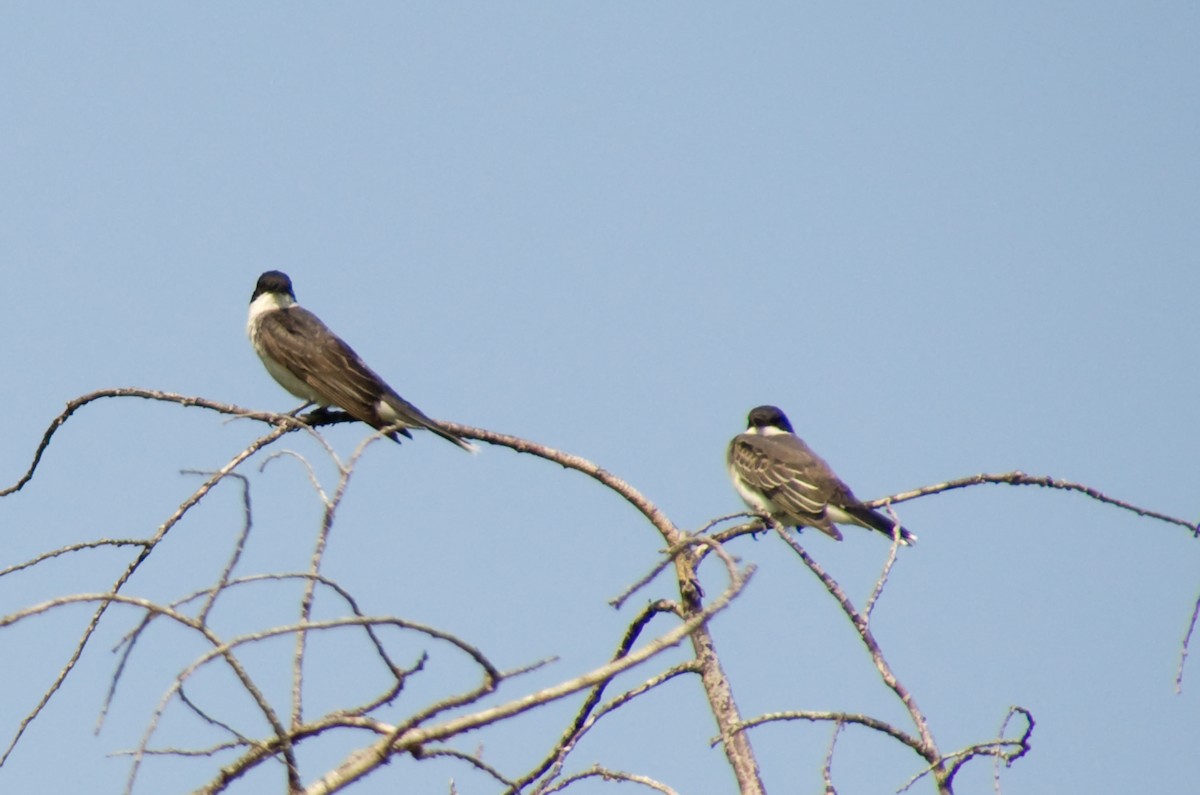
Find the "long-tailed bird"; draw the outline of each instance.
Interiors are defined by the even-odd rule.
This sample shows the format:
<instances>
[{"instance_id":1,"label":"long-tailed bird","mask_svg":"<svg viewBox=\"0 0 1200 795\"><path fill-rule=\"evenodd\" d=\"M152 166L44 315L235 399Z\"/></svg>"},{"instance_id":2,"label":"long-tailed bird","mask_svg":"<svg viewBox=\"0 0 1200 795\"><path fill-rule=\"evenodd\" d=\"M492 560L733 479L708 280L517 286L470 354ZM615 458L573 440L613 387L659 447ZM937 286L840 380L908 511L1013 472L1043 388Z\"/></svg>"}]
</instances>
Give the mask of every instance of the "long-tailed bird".
<instances>
[{"instance_id":1,"label":"long-tailed bird","mask_svg":"<svg viewBox=\"0 0 1200 795\"><path fill-rule=\"evenodd\" d=\"M476 449L467 442L442 428L415 406L401 397L355 353L353 349L335 334L315 315L297 304L290 277L279 271L267 271L260 276L250 301L247 334L270 375L290 393L322 408L333 406L343 410L356 419L382 431L399 443L398 433L411 438L410 428L425 428L469 451Z\"/></svg>"},{"instance_id":2,"label":"long-tailed bird","mask_svg":"<svg viewBox=\"0 0 1200 795\"><path fill-rule=\"evenodd\" d=\"M727 464L735 488L749 507L769 515L786 526L811 526L838 540L843 536L834 523L855 524L879 531L891 538L896 524L887 516L864 505L838 477L826 462L815 453L796 435L786 415L778 407L766 405L754 408L748 415L748 429L731 440L727 454ZM916 536L903 528L899 528L901 543L909 545L916 543Z\"/></svg>"}]
</instances>

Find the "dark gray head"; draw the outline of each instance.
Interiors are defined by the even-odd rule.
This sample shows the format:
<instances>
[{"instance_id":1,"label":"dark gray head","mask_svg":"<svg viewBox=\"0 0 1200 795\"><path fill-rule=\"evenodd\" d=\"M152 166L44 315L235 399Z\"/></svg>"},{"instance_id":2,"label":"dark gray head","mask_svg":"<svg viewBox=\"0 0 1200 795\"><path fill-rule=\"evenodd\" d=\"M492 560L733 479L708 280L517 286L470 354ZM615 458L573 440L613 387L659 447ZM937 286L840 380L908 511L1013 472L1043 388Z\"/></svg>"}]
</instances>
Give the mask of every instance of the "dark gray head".
<instances>
[{"instance_id":1,"label":"dark gray head","mask_svg":"<svg viewBox=\"0 0 1200 795\"><path fill-rule=\"evenodd\" d=\"M287 274L280 271L272 270L263 273L259 278L252 296L251 303L263 293L276 293L288 296L294 301L295 297L291 281Z\"/></svg>"},{"instance_id":2,"label":"dark gray head","mask_svg":"<svg viewBox=\"0 0 1200 795\"><path fill-rule=\"evenodd\" d=\"M763 405L750 410L748 417L748 428L762 428L773 427L790 433L794 433L792 426L784 412L777 407L770 405Z\"/></svg>"}]
</instances>

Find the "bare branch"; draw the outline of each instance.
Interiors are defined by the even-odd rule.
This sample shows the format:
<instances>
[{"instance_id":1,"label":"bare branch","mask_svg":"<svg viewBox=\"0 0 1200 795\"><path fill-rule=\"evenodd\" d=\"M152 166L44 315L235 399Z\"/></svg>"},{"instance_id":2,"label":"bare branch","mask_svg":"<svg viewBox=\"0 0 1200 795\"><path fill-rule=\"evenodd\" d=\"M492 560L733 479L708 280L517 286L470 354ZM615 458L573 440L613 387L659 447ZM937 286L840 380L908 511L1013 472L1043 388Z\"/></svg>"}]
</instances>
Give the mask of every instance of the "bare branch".
<instances>
[{"instance_id":1,"label":"bare branch","mask_svg":"<svg viewBox=\"0 0 1200 795\"><path fill-rule=\"evenodd\" d=\"M670 545L679 544L681 533L659 508L630 484L584 458L514 436L450 422L439 421L439 425L456 435L474 439L495 445L507 447L517 452L533 455L553 462L582 473L598 481L621 496L642 514L664 537Z\"/></svg>"},{"instance_id":2,"label":"bare branch","mask_svg":"<svg viewBox=\"0 0 1200 795\"><path fill-rule=\"evenodd\" d=\"M486 763L476 755L469 754L449 748L418 748L413 750L413 758L418 759L431 759L445 757L457 759L468 764L506 786L511 786L513 783L494 768Z\"/></svg>"},{"instance_id":3,"label":"bare branch","mask_svg":"<svg viewBox=\"0 0 1200 795\"><path fill-rule=\"evenodd\" d=\"M253 441L192 493L143 545L141 551L114 583L109 594L115 596L166 535L217 483L258 450L277 439L289 430L289 425L281 424L272 431ZM32 710L23 717L13 737L0 758L0 767L4 764L30 724L38 716L60 688L76 665L110 602L101 600L99 605L68 660ZM17 486L7 492L0 492L0 497L17 489L30 479L41 454L53 433L78 407L69 405L67 410L48 431L27 475ZM82 405L100 397L111 396L101 393L94 393L72 402ZM197 399L185 398L185 405L201 405Z\"/></svg>"},{"instance_id":4,"label":"bare branch","mask_svg":"<svg viewBox=\"0 0 1200 795\"><path fill-rule=\"evenodd\" d=\"M431 742L445 739L522 713L540 705L559 699L613 677L678 644L725 607L738 595L753 575L753 568L748 568L709 606L641 648L586 674L483 711L453 718L438 726L419 728L408 721L377 743L356 753L305 790L305 795L328 795L339 791L388 762L391 756Z\"/></svg>"},{"instance_id":5,"label":"bare branch","mask_svg":"<svg viewBox=\"0 0 1200 795\"><path fill-rule=\"evenodd\" d=\"M546 791L544 787L549 786L560 774L566 758L574 749L580 741L602 718L633 700L637 697L683 674L689 673L698 674L702 673L699 662L695 660L687 660L648 679L637 686L622 693L599 707L584 721L567 741L560 743L551 759L553 763L542 784L534 788L533 793L540 795ZM528 781L531 777L527 775L522 781ZM514 788L508 793L514 793L518 790Z\"/></svg>"},{"instance_id":6,"label":"bare branch","mask_svg":"<svg viewBox=\"0 0 1200 795\"><path fill-rule=\"evenodd\" d=\"M1018 713L1026 719L1026 728L1018 740L1019 748L1017 752L1010 755L996 753L994 761L994 785L997 795L1000 791L1000 763L1002 759L1007 767L1011 767L1012 763L1026 754L1031 750L1030 741L1035 724L1034 718L1028 709L1013 705L1009 710L1001 725L998 736L1002 738L1007 730L1009 722Z\"/></svg>"},{"instance_id":7,"label":"bare branch","mask_svg":"<svg viewBox=\"0 0 1200 795\"><path fill-rule=\"evenodd\" d=\"M539 777L554 765L562 760L577 741L592 711L599 702L602 695L610 680L605 679L596 684L581 708L571 726L565 731L547 757L537 766L512 785L508 792L513 794ZM678 615L677 606L666 600L658 600L644 608L629 626L625 635L611 659L617 661L627 654L643 630L656 615L667 612Z\"/></svg>"},{"instance_id":8,"label":"bare branch","mask_svg":"<svg viewBox=\"0 0 1200 795\"><path fill-rule=\"evenodd\" d=\"M200 659L205 660L222 655L243 686L256 702L264 716L273 727L277 734L283 737L283 728L270 705L231 652L232 646L223 643L209 630L192 619L169 608L147 600L109 592L102 594L78 594L59 597L24 609L0 618L0 628L14 624L29 618L65 605L98 602L105 606L115 603L131 605L169 618L183 626L194 630L217 648ZM296 768L290 745L285 741L284 752L289 758L289 768ZM128 786L131 787L140 759L140 755L136 755ZM157 717L151 724L151 731L156 722ZM181 683L183 679L177 679L177 683ZM161 708L155 715L161 714Z\"/></svg>"},{"instance_id":9,"label":"bare branch","mask_svg":"<svg viewBox=\"0 0 1200 795\"><path fill-rule=\"evenodd\" d=\"M247 737L230 725L212 716L189 698L184 687L180 686L178 692L181 702L186 706L204 722L220 729L232 736L234 740L229 743L229 747L241 747L254 745L254 741Z\"/></svg>"},{"instance_id":10,"label":"bare branch","mask_svg":"<svg viewBox=\"0 0 1200 795\"><path fill-rule=\"evenodd\" d=\"M154 720L143 739L142 748L147 746L157 720L175 692L182 688L187 679L204 665L219 657L225 658L233 666L236 661L232 654L233 649L246 644L281 635L363 625L392 626L413 630L450 643L465 653L484 669L486 689L490 690L490 683L499 678L499 674L488 660L477 649L452 635L428 626L392 617L343 617L343 618L278 627L237 637L218 645L195 660L177 676L173 685L162 698ZM271 711L269 717L273 730L288 764L289 786L298 791L301 787L298 781L293 781L294 760L292 739L294 731L285 731ZM267 752L267 746L259 744L256 748L264 753L242 758L247 762L235 775L228 777L227 783L273 753ZM257 698L256 691L246 678L242 685ZM239 665L234 670L242 678ZM139 758L135 754L135 768Z\"/></svg>"},{"instance_id":11,"label":"bare branch","mask_svg":"<svg viewBox=\"0 0 1200 795\"><path fill-rule=\"evenodd\" d=\"M723 748L743 795L756 795L765 791L753 751L746 736L729 729L741 720L728 678L720 664L712 637L703 621L696 623L691 639L693 649L702 669L702 681L710 708L724 739ZM456 435L510 448L517 452L532 454L589 476L616 492L633 506L660 532L671 550L687 542L687 534L681 532L660 509L629 484L588 460L516 437L443 421L442 426ZM707 612L702 602L703 593L695 570L700 556L690 549L685 553L673 555L683 614L689 622Z\"/></svg>"},{"instance_id":12,"label":"bare branch","mask_svg":"<svg viewBox=\"0 0 1200 795\"><path fill-rule=\"evenodd\" d=\"M249 482L245 476L231 471L228 476L234 478L241 486L243 513L243 523L232 553L220 575L216 586L212 588L208 599L197 616L197 621L202 624L207 624L207 619L219 595L228 584L233 570L241 558L252 527L252 509ZM195 470L184 470L184 474L206 475L211 477L217 473Z\"/></svg>"},{"instance_id":13,"label":"bare branch","mask_svg":"<svg viewBox=\"0 0 1200 795\"><path fill-rule=\"evenodd\" d=\"M822 767L822 776L825 789L825 795L836 795L836 789L832 780L832 765L834 752L836 747L837 741L845 726L845 722L840 720L835 723L834 729L831 735L829 744ZM898 530L895 536L899 537Z\"/></svg>"},{"instance_id":14,"label":"bare branch","mask_svg":"<svg viewBox=\"0 0 1200 795\"><path fill-rule=\"evenodd\" d=\"M739 725L738 729L750 729L768 723L802 720L812 722L831 722L839 724L852 724L861 725L887 735L909 747L922 757L926 758L925 749L920 739L909 734L885 721L860 713L852 713L821 711L781 711L768 713L746 720ZM712 740L713 745L719 742L719 737Z\"/></svg>"},{"instance_id":15,"label":"bare branch","mask_svg":"<svg viewBox=\"0 0 1200 795\"><path fill-rule=\"evenodd\" d=\"M1002 760L1008 766L1031 750L1030 740L1036 724L1030 711L1020 706L1011 706L1002 721L997 740L972 745L943 757L937 766L931 766L914 777L903 789L907 789L924 776L932 772L939 777L941 786L948 790L952 787L954 778L964 765L973 758L981 756L993 756L995 761L993 776L995 792L1000 792L999 765ZM1012 718L1018 714L1025 719L1025 727L1019 737L1007 740L1003 736Z\"/></svg>"},{"instance_id":16,"label":"bare branch","mask_svg":"<svg viewBox=\"0 0 1200 795\"><path fill-rule=\"evenodd\" d=\"M665 795L677 795L676 791L664 784L646 776L610 770L599 766L594 766L588 770L575 774L564 779L552 787L543 791L547 794L560 791L573 784L584 779L598 777L606 781L621 781L640 784Z\"/></svg>"},{"instance_id":17,"label":"bare branch","mask_svg":"<svg viewBox=\"0 0 1200 795\"><path fill-rule=\"evenodd\" d=\"M32 478L44 454L57 430L79 409L97 400L118 397L129 397L175 403L185 407L202 407L225 414L261 421L286 430L292 430L308 427L304 422L290 415L251 411L237 406L195 397L155 390L129 387L98 390L69 401L65 410L52 421L40 441L28 470L11 486L0 490L0 497L8 496L22 489Z\"/></svg>"},{"instance_id":18,"label":"bare branch","mask_svg":"<svg viewBox=\"0 0 1200 795\"><path fill-rule=\"evenodd\" d=\"M633 506L662 536L668 550L649 572L614 601L616 608L673 565L680 599L658 599L634 617L610 661L586 673L501 703L484 699L518 675L543 665L544 661L501 673L474 647L448 633L398 618L366 616L346 591L320 574L336 515L360 456L380 435L369 436L344 463L314 427L353 421L334 412L302 420L290 415L248 411L235 406L164 392L129 388L97 391L72 400L45 432L28 469L14 485L0 491L0 497L12 495L32 479L57 430L80 408L105 397L133 397L197 407L274 426L218 470L202 473L206 479L147 540L100 539L54 550L0 571L0 578L70 552L106 547L138 546L139 551L107 593L77 595L37 605L0 619L0 628L63 605L87 602L97 606L72 655L38 705L24 719L0 761L1 765L71 672L110 604L126 604L144 611L137 626L128 635L100 717L103 722L135 645L155 618L165 617L201 635L211 646L181 671L159 702L133 757L128 784L131 788L142 760L150 755L205 756L234 751L238 756L200 791L215 794L263 762L282 761L292 793L335 793L399 755L458 759L517 793L533 784L535 793L557 792L588 778L637 783L662 793L674 790L648 777L596 767L564 776L563 768L584 735L604 717L643 694L685 673L699 673L724 751L744 795L764 792L749 740L750 729L767 722L793 720L835 723L822 770L826 793L835 793L832 777L833 754L845 724L862 725L907 745L929 765L914 781L932 772L940 792L949 794L956 773L972 758L990 756L995 760L997 792L1001 759L1008 765L1028 752L1034 721L1027 709L1011 707L996 738L941 756L922 712L890 667L869 625L897 559L897 538L862 612L788 531L754 514L734 514L707 522L696 535L679 529L660 509L633 486L587 459L519 438L453 423L438 423L452 433L541 458L589 476ZM761 533L769 524L832 594L859 634L882 679L905 706L917 732L911 733L866 715L812 711L774 712L748 720L741 719L707 625L710 618L736 598L754 573L753 565L742 571L723 545L744 535ZM324 507L307 572L235 577L253 525L248 481L234 470L256 453L293 430L305 430L319 442L338 467L338 482L330 493L323 488L310 461L288 450L266 458L263 467L283 455L300 460ZM237 477L242 491L243 521L235 545L214 584L166 606L118 593L165 536L222 478ZM315 720L305 720L303 702L309 633L348 628L366 632L391 677L359 705L335 710ZM534 769L515 782L475 756L440 744L590 688L573 720ZM480 666L479 683L388 723L368 715L397 700L407 676L425 669L424 655L407 671L390 658L380 637L385 626L420 633L453 645ZM218 598L252 584L290 580L303 589L297 622L224 640L207 623ZM251 737L204 706L191 677L216 659L229 665L270 726L261 738ZM281 721L237 659L240 647L292 634L290 722ZM987 483L1037 486L1080 492L1089 498L1200 533L1196 524L1125 503L1082 484L1017 472L982 474L919 489L868 503L894 514L892 504L948 490ZM297 744L322 732L347 730L372 732L372 740L304 790L296 757ZM150 748L162 717L176 696L190 717L227 735L224 741L203 749ZM603 696L612 679L686 639L691 641L694 658L654 675L604 703ZM697 571L710 552L724 564L729 582L707 606ZM316 598L327 598L323 587L338 593L354 616L312 622ZM679 617L677 625L634 648L655 616L669 612ZM1180 689L1191 636L1200 617L1198 598L1183 644L1175 687ZM1019 715L1027 720L1023 734L1005 738L1010 720ZM759 520L713 533L722 522L751 515ZM189 605L199 611L194 619L181 612Z\"/></svg>"},{"instance_id":19,"label":"bare branch","mask_svg":"<svg viewBox=\"0 0 1200 795\"><path fill-rule=\"evenodd\" d=\"M870 507L879 507L891 503L897 503L965 487L984 484L1002 484L1018 486L1035 486L1079 492L1093 499L1134 513L1141 516L1188 528L1194 536L1200 535L1200 524L1136 506L1108 496L1096 489L1085 485L1047 476L1032 476L1019 471L997 474L979 474L924 487L867 502Z\"/></svg>"},{"instance_id":20,"label":"bare branch","mask_svg":"<svg viewBox=\"0 0 1200 795\"><path fill-rule=\"evenodd\" d=\"M1180 657L1175 680L1176 693L1181 693L1185 665L1188 655L1191 641L1200 613L1200 595L1194 603L1190 620L1181 645Z\"/></svg>"},{"instance_id":21,"label":"bare branch","mask_svg":"<svg viewBox=\"0 0 1200 795\"><path fill-rule=\"evenodd\" d=\"M893 538L888 557L885 561L883 569L867 601L864 614L869 622L875 606L882 594L888 580L890 573L896 562L901 538L900 531L901 523L890 505L887 505L887 511L894 524L893 531Z\"/></svg>"},{"instance_id":22,"label":"bare branch","mask_svg":"<svg viewBox=\"0 0 1200 795\"><path fill-rule=\"evenodd\" d=\"M804 549L785 528L773 522L778 536L793 549L805 564L822 582L828 592L833 596L852 623L869 652L884 682L897 696L907 709L920 735L919 752L930 764L936 765L941 756L930 732L924 715L918 707L912 695L893 673L870 629L868 618L856 609L839 585Z\"/></svg>"},{"instance_id":23,"label":"bare branch","mask_svg":"<svg viewBox=\"0 0 1200 795\"><path fill-rule=\"evenodd\" d=\"M134 546L145 547L151 542L147 539L97 539L92 541L82 542L61 547L38 555L26 561L0 570L0 577L4 576L33 567L48 560L77 551L106 547L113 547Z\"/></svg>"}]
</instances>

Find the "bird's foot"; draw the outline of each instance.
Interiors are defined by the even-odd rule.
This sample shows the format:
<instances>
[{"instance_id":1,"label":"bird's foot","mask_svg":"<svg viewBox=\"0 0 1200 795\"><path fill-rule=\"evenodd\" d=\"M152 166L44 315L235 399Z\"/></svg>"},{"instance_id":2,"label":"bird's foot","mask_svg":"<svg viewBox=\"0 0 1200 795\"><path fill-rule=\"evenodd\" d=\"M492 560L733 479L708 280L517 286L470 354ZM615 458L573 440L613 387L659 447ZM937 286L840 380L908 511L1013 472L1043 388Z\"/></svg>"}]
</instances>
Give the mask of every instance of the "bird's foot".
<instances>
[{"instance_id":1,"label":"bird's foot","mask_svg":"<svg viewBox=\"0 0 1200 795\"><path fill-rule=\"evenodd\" d=\"M307 401L296 408L286 413L287 415L295 417L299 415L300 412L309 407L313 405L313 401Z\"/></svg>"}]
</instances>

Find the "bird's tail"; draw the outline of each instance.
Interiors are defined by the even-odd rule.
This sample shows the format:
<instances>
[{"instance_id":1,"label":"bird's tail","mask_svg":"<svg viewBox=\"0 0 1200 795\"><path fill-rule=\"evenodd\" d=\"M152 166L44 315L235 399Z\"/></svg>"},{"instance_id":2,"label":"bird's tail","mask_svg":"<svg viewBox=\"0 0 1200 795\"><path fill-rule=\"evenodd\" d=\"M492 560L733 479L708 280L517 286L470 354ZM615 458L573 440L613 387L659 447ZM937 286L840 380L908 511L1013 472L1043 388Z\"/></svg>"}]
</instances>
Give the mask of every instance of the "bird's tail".
<instances>
[{"instance_id":1,"label":"bird's tail","mask_svg":"<svg viewBox=\"0 0 1200 795\"><path fill-rule=\"evenodd\" d=\"M411 439L412 435L409 431L409 427L428 430L454 444L467 452L474 454L478 453L478 447L466 440L441 427L434 421L426 417L406 419L405 425L392 424L394 425L379 427L385 434L395 442L400 443L400 434Z\"/></svg>"},{"instance_id":2,"label":"bird's tail","mask_svg":"<svg viewBox=\"0 0 1200 795\"><path fill-rule=\"evenodd\" d=\"M474 454L478 452L478 448L469 442L445 429L436 421L428 417L415 406L393 392L384 396L383 401L390 408L394 415L396 423L401 427L400 433L411 436L403 427L414 428L424 428L465 450ZM394 441L400 442L394 435L389 434Z\"/></svg>"},{"instance_id":3,"label":"bird's tail","mask_svg":"<svg viewBox=\"0 0 1200 795\"><path fill-rule=\"evenodd\" d=\"M439 436L453 443L467 452L474 454L478 453L478 447L466 440L446 430L433 421L430 421L423 426Z\"/></svg>"},{"instance_id":4,"label":"bird's tail","mask_svg":"<svg viewBox=\"0 0 1200 795\"><path fill-rule=\"evenodd\" d=\"M894 530L899 526L891 518L877 511L865 506L844 507L845 511L865 526L878 531L892 539ZM906 545L914 545L917 541L917 536L903 527L899 527L900 543Z\"/></svg>"}]
</instances>

